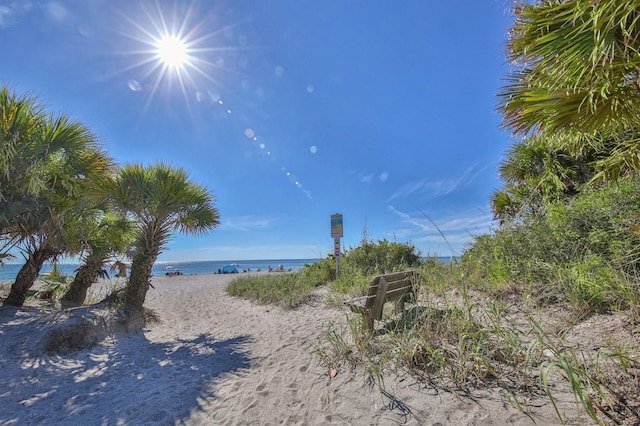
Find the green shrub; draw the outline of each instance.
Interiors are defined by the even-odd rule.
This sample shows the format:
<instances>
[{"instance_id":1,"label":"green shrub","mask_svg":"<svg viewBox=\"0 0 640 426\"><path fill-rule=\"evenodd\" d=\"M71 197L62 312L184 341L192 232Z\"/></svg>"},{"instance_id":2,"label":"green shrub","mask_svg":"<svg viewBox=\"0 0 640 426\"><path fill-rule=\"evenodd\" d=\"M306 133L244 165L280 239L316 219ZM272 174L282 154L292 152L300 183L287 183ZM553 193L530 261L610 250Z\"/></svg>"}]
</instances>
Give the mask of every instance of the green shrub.
<instances>
[{"instance_id":1,"label":"green shrub","mask_svg":"<svg viewBox=\"0 0 640 426\"><path fill-rule=\"evenodd\" d=\"M322 259L316 263L310 264L305 264L303 268L300 272L304 280L312 283L317 286L327 284L335 279L336 271L334 259L326 258L327 259Z\"/></svg>"},{"instance_id":2,"label":"green shrub","mask_svg":"<svg viewBox=\"0 0 640 426\"><path fill-rule=\"evenodd\" d=\"M57 301L64 295L70 285L69 281L69 277L65 275L57 264L53 264L52 270L43 280L44 283L34 293L38 298L43 299Z\"/></svg>"},{"instance_id":3,"label":"green shrub","mask_svg":"<svg viewBox=\"0 0 640 426\"><path fill-rule=\"evenodd\" d=\"M342 294L355 295L365 294L370 280L372 276L421 267L422 260L414 245L410 243L403 243L391 242L384 239L377 242L365 240L357 247L348 249L340 259L340 274L332 283L332 290Z\"/></svg>"},{"instance_id":4,"label":"green shrub","mask_svg":"<svg viewBox=\"0 0 640 426\"><path fill-rule=\"evenodd\" d=\"M384 239L377 242L363 240L358 247L348 249L341 259L341 264L351 264L360 272L364 275L371 275L384 274L399 271L408 267L416 266L420 264L421 257L412 243L403 243L391 242Z\"/></svg>"},{"instance_id":5,"label":"green shrub","mask_svg":"<svg viewBox=\"0 0 640 426\"><path fill-rule=\"evenodd\" d=\"M525 286L534 285L538 288L546 287L545 292L561 294L577 308L600 312L636 304L639 297L637 284L633 284L640 262L640 179L631 179L617 184L605 185L599 188L586 190L567 202L557 202L547 205L545 214L528 216L515 223L504 224L490 235L477 236L462 256L462 260L474 279L487 281L496 287L514 284Z\"/></svg>"},{"instance_id":6,"label":"green shrub","mask_svg":"<svg viewBox=\"0 0 640 426\"><path fill-rule=\"evenodd\" d=\"M629 281L621 272L608 265L599 256L591 256L581 262L568 265L558 280L570 303L578 310L601 313L628 308L637 299L637 295Z\"/></svg>"}]
</instances>

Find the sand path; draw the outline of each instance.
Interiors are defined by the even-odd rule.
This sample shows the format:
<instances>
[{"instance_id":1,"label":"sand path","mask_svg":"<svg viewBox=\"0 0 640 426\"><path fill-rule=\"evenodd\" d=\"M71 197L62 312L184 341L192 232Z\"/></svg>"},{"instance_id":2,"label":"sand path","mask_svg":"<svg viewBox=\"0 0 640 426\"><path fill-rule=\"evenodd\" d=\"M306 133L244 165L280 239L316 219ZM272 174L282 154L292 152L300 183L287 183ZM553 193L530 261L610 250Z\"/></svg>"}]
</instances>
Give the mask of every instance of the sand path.
<instances>
[{"instance_id":1,"label":"sand path","mask_svg":"<svg viewBox=\"0 0 640 426\"><path fill-rule=\"evenodd\" d=\"M48 424L117 425L276 425L283 424L306 425L384 425L393 424L426 425L558 424L550 403L532 400L533 415L526 415L513 408L498 390L481 391L468 398L421 387L410 378L389 378L386 382L387 395L367 387L361 373L346 369L330 380L326 368L319 365L314 350L325 345L324 332L329 321L340 327L344 327L346 311L325 306L322 294L316 295L310 303L290 312L227 296L224 289L232 276L197 275L172 277L155 277L145 305L157 314L159 321L151 324L141 333L115 336L88 350L62 356L48 356L41 351L48 330L47 315L34 308L16 309L0 308L0 425ZM573 401L564 401L562 407L575 408ZM575 424L586 424L586 419L575 419Z\"/></svg>"}]
</instances>

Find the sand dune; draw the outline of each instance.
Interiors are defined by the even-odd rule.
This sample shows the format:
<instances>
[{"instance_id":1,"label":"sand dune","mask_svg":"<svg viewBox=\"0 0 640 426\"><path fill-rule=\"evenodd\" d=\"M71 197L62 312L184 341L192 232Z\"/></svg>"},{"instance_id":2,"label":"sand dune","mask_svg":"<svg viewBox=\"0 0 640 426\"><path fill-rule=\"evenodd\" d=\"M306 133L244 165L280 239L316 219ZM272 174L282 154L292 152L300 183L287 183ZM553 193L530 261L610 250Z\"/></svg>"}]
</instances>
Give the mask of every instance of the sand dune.
<instances>
[{"instance_id":1,"label":"sand dune","mask_svg":"<svg viewBox=\"0 0 640 426\"><path fill-rule=\"evenodd\" d=\"M331 379L326 368L320 365L313 350L326 345L322 334L329 322L344 327L347 311L325 306L321 289L310 303L290 312L227 296L224 289L232 276L196 275L171 277L154 277L145 305L157 314L159 321L150 324L140 333L117 333L90 349L65 355L45 355L43 344L54 323L61 320L61 314L53 315L33 307L0 309L0 424L158 425L163 424L208 425L271 425L284 424L307 425L381 425L398 424L421 425L449 425L558 424L550 402L530 400L531 414L525 414L513 408L500 390L484 390L465 397L423 387L409 377L387 377L385 393L367 386L362 373L345 368ZM560 407L577 424L586 424L586 419L577 417L572 397L568 395ZM103 291L110 283L94 285L93 292Z\"/></svg>"}]
</instances>

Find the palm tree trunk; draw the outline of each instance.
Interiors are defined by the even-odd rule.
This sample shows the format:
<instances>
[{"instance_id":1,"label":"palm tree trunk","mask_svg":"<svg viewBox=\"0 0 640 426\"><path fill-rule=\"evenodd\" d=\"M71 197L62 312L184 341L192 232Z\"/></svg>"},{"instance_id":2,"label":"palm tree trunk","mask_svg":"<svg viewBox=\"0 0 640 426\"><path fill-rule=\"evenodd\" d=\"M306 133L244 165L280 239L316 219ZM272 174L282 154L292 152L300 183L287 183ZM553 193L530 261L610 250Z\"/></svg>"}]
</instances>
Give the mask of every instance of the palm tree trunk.
<instances>
[{"instance_id":1,"label":"palm tree trunk","mask_svg":"<svg viewBox=\"0 0 640 426\"><path fill-rule=\"evenodd\" d=\"M151 243L151 247L143 247L147 245L143 243L140 246L141 250L134 257L132 261L130 276L125 291L125 304L129 307L135 308L135 310L142 311L142 307L148 290L152 267L160 251L159 245Z\"/></svg>"},{"instance_id":2,"label":"palm tree trunk","mask_svg":"<svg viewBox=\"0 0 640 426\"><path fill-rule=\"evenodd\" d=\"M86 259L84 264L80 266L76 275L68 290L63 297L62 300L63 305L68 306L79 306L84 304L88 288L97 280L102 264L92 257Z\"/></svg>"},{"instance_id":3,"label":"palm tree trunk","mask_svg":"<svg viewBox=\"0 0 640 426\"><path fill-rule=\"evenodd\" d=\"M50 249L44 248L40 248L31 253L25 264L23 266L18 273L14 282L11 288L10 293L3 303L5 305L10 305L19 307L23 305L28 291L31 288L38 277L41 269L45 261L51 258L53 254Z\"/></svg>"}]
</instances>

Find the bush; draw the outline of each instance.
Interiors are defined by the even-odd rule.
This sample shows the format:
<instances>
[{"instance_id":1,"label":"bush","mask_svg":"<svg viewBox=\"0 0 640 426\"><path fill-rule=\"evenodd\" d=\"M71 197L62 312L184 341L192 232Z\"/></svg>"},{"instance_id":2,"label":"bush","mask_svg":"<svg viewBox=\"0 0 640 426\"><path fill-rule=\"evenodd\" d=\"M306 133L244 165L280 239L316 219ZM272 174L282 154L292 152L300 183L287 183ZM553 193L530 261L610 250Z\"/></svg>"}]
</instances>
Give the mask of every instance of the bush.
<instances>
[{"instance_id":1,"label":"bush","mask_svg":"<svg viewBox=\"0 0 640 426\"><path fill-rule=\"evenodd\" d=\"M60 267L54 263L51 273L46 276L43 280L44 282L40 288L35 293L39 299L47 300L58 301L66 292L70 284L69 279L62 271Z\"/></svg>"},{"instance_id":2,"label":"bush","mask_svg":"<svg viewBox=\"0 0 640 426\"><path fill-rule=\"evenodd\" d=\"M567 265L558 280L571 305L580 310L592 312L603 313L627 308L634 303L638 296L635 292L632 285L621 272L606 264L600 257L591 256L579 263Z\"/></svg>"},{"instance_id":3,"label":"bush","mask_svg":"<svg viewBox=\"0 0 640 426\"><path fill-rule=\"evenodd\" d=\"M421 258L420 254L416 252L415 245L408 243L401 243L393 242L383 239L376 243L372 241L363 240L358 247L348 249L342 259L342 263L349 263L356 267L358 271L365 275L372 275L385 274L402 270L407 267L411 267L419 265Z\"/></svg>"},{"instance_id":4,"label":"bush","mask_svg":"<svg viewBox=\"0 0 640 426\"><path fill-rule=\"evenodd\" d=\"M311 264L305 264L300 273L305 281L307 281L315 286L323 285L335 280L335 260L328 258L322 259L319 262Z\"/></svg>"},{"instance_id":5,"label":"bush","mask_svg":"<svg viewBox=\"0 0 640 426\"><path fill-rule=\"evenodd\" d=\"M637 277L640 264L640 226L636 225L640 220L640 178L585 191L568 202L556 202L547 206L545 214L526 217L518 223L507 223L491 234L476 237L473 243L465 252L462 259L475 278L485 280L495 286L524 285L534 284L557 290L578 307L599 312L636 303L639 290L629 282L630 277Z\"/></svg>"},{"instance_id":6,"label":"bush","mask_svg":"<svg viewBox=\"0 0 640 426\"><path fill-rule=\"evenodd\" d=\"M332 284L332 290L343 294L358 295L365 294L370 280L372 276L405 270L405 269L419 267L421 263L421 257L413 244L392 242L384 239L377 242L363 240L360 246L348 249L340 259L340 274Z\"/></svg>"}]
</instances>

